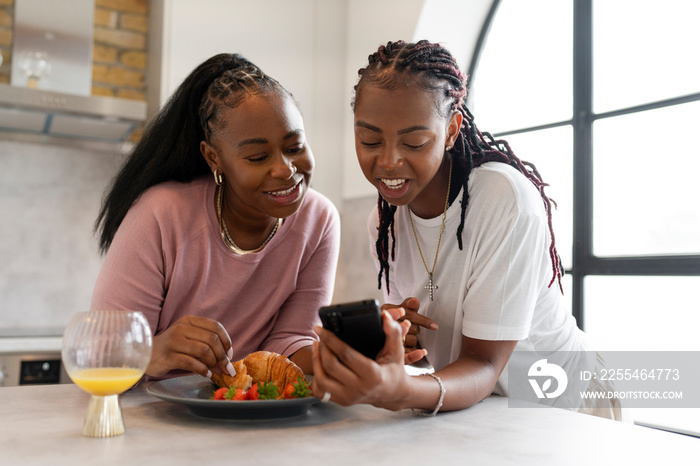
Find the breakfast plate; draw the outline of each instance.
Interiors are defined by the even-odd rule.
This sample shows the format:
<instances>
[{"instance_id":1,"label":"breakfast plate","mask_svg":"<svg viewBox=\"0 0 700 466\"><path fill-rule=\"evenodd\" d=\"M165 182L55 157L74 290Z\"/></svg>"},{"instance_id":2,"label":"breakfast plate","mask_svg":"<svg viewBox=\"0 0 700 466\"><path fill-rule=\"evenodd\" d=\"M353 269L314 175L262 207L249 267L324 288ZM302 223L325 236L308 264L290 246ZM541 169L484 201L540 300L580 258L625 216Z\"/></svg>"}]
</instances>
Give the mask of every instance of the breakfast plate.
<instances>
[{"instance_id":1,"label":"breakfast plate","mask_svg":"<svg viewBox=\"0 0 700 466\"><path fill-rule=\"evenodd\" d=\"M210 400L217 387L211 380L200 375L191 375L152 382L147 388L147 392L156 397L166 401L187 406L193 414L207 418L245 420L259 420L285 418L306 414L309 408L321 400L315 397L275 400L244 400L240 401L226 400Z\"/></svg>"}]
</instances>

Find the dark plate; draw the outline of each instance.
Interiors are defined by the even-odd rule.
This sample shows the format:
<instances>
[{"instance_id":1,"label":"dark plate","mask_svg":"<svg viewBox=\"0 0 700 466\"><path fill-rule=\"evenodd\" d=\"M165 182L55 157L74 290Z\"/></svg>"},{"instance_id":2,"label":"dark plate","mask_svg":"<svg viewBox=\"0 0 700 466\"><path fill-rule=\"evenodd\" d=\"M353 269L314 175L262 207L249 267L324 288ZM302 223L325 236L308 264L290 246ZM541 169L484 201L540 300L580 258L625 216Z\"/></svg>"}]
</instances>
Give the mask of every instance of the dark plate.
<instances>
[{"instance_id":1,"label":"dark plate","mask_svg":"<svg viewBox=\"0 0 700 466\"><path fill-rule=\"evenodd\" d=\"M163 380L154 382L147 387L147 391L154 396L169 402L186 405L193 414L204 417L222 419L255 420L286 418L305 414L312 405L319 402L319 398L313 397L278 400L251 400L243 401L221 400L209 400L216 389L215 384L208 378L198 375L192 375Z\"/></svg>"}]
</instances>

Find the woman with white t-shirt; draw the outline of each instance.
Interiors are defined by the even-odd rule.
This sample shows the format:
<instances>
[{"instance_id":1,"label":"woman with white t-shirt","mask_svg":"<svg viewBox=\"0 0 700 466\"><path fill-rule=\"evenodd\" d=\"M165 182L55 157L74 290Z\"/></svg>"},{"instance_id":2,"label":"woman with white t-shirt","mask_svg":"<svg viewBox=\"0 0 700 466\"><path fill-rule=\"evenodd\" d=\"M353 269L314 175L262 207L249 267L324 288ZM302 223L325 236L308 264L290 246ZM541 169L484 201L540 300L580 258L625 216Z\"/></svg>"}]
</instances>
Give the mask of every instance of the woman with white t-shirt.
<instances>
[{"instance_id":1,"label":"woman with white t-shirt","mask_svg":"<svg viewBox=\"0 0 700 466\"><path fill-rule=\"evenodd\" d=\"M467 408L493 393L508 394L506 367L514 351L536 351L539 355L570 354L562 365L587 364L585 337L564 304L561 291L561 268L552 231L551 202L544 192L545 184L533 165L518 159L505 141L496 141L488 134L479 132L465 103L466 79L449 52L439 45L423 41L413 44L390 42L369 57L368 67L360 69L353 108L356 151L364 175L379 191L379 203L369 218L369 233L385 301L384 325L388 343L375 361L363 357L325 330L317 329L321 339L314 352L314 393L330 393L330 399L340 404L367 403L391 409L416 408L430 413ZM425 355L436 372L417 376L407 376L402 363L416 361ZM617 418L610 409L596 414Z\"/></svg>"}]
</instances>

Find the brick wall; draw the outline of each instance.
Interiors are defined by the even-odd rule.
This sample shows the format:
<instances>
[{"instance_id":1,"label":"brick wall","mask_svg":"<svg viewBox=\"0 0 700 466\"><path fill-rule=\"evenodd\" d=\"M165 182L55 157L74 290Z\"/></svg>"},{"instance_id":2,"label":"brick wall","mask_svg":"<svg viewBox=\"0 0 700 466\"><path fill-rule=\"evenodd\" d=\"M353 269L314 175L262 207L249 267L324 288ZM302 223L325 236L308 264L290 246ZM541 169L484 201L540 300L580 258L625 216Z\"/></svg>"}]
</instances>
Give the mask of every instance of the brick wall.
<instances>
[{"instance_id":1,"label":"brick wall","mask_svg":"<svg viewBox=\"0 0 700 466\"><path fill-rule=\"evenodd\" d=\"M146 101L147 43L148 21L148 0L95 0L92 90L92 95L99 95ZM3 56L3 64L0 68L0 83L9 83L12 45L14 0L0 0L0 51Z\"/></svg>"},{"instance_id":2,"label":"brick wall","mask_svg":"<svg viewBox=\"0 0 700 466\"><path fill-rule=\"evenodd\" d=\"M10 68L12 44L13 21L14 15L14 0L0 0L0 53L2 57L2 63L0 67L0 83L10 83Z\"/></svg>"},{"instance_id":3,"label":"brick wall","mask_svg":"<svg viewBox=\"0 0 700 466\"><path fill-rule=\"evenodd\" d=\"M95 22L93 59L92 94L146 101L147 38L148 26L148 0L95 0Z\"/></svg>"}]
</instances>

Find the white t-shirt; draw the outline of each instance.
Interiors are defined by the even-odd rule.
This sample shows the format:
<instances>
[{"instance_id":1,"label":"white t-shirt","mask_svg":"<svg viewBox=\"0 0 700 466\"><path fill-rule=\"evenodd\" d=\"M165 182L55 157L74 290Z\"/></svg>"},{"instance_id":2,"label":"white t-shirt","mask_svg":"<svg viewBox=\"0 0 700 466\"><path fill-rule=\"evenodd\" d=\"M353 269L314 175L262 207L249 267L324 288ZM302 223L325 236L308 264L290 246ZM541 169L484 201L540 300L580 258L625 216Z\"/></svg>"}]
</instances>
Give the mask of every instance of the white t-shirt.
<instances>
[{"instance_id":1,"label":"white t-shirt","mask_svg":"<svg viewBox=\"0 0 700 466\"><path fill-rule=\"evenodd\" d=\"M385 302L399 305L407 297L417 297L420 302L420 313L439 323L438 331L422 329L419 335L420 345L428 351L428 360L437 371L458 359L463 336L485 340L518 340L515 351L537 351L542 353L585 350L584 335L578 328L564 301L556 281L549 287L553 272L549 254L550 236L543 200L534 185L513 167L503 163L489 162L472 170L468 184L469 198L463 232L463 250L459 250L456 235L460 220L462 193L449 208L433 277L436 287L433 301L428 300L428 274L419 253L406 206L397 208L394 223L396 239L395 261L390 261L390 290L382 283ZM413 215L416 232L428 269L432 267L443 215L427 220ZM370 250L378 269L375 245L378 224L377 207L369 217ZM507 370L504 370L494 392L507 395Z\"/></svg>"}]
</instances>

